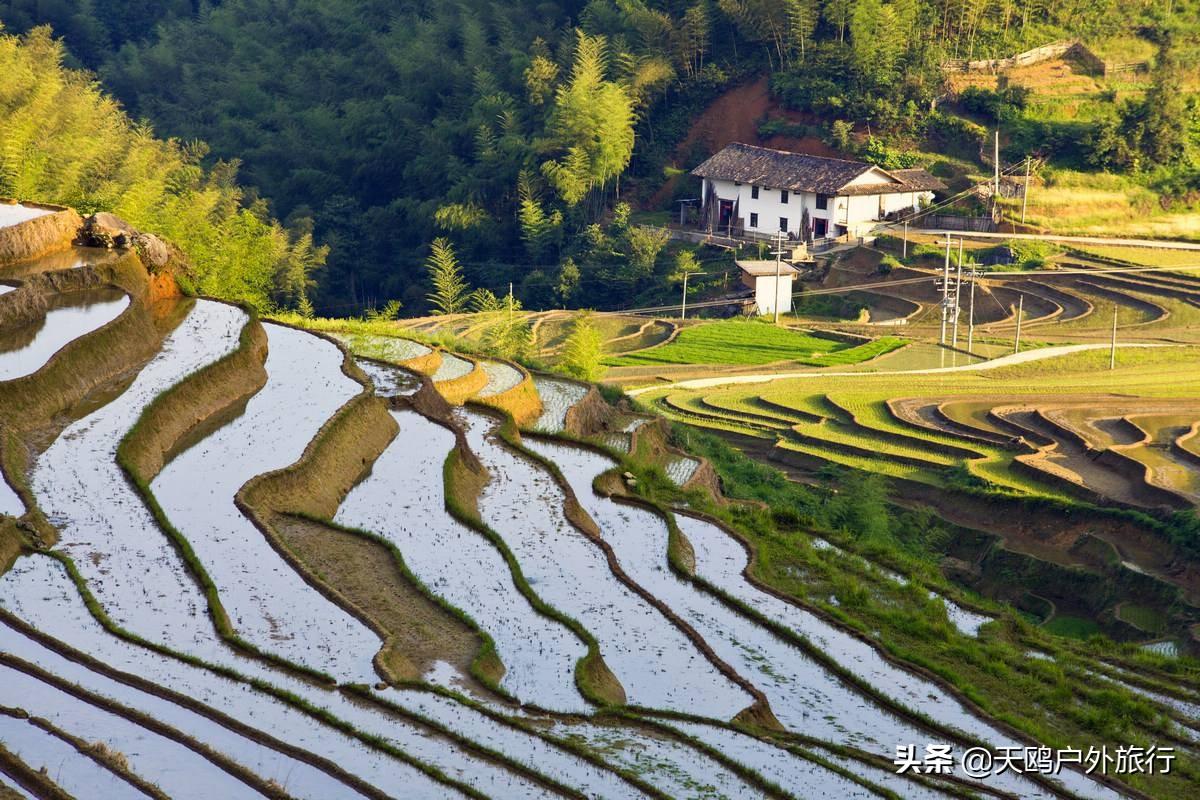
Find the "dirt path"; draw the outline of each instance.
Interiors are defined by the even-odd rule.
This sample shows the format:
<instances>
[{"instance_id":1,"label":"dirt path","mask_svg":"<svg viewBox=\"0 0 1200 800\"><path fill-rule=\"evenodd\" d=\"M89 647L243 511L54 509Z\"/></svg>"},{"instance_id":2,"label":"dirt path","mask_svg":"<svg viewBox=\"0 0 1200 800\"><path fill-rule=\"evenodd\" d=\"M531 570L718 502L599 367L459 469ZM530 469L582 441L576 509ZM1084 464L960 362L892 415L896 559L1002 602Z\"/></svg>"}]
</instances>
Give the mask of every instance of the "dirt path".
<instances>
[{"instance_id":1,"label":"dirt path","mask_svg":"<svg viewBox=\"0 0 1200 800\"><path fill-rule=\"evenodd\" d=\"M1110 348L1108 343L1091 343L1048 347L1012 354L980 363L957 366L883 372L846 372L816 371L729 376L688 380L679 382L655 385L628 390L627 395L637 396L654 391L668 389L702 389L731 385L767 383L778 380L836 377L857 377L866 378L882 376L938 374L964 372L980 372L1082 352ZM1121 349L1136 348L1167 347L1176 345L1145 343L1118 344Z\"/></svg>"}]
</instances>

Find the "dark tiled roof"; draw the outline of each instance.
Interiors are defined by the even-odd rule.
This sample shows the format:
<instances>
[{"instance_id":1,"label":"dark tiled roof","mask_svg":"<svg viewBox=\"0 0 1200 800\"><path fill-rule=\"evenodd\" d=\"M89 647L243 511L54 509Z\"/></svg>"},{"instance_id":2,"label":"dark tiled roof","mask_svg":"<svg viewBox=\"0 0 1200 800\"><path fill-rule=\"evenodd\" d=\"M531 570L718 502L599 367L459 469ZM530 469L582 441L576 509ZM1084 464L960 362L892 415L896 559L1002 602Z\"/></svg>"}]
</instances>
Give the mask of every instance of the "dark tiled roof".
<instances>
[{"instance_id":1,"label":"dark tiled roof","mask_svg":"<svg viewBox=\"0 0 1200 800\"><path fill-rule=\"evenodd\" d=\"M923 168L912 168L908 169L894 169L887 172L917 190L922 191L934 191L946 188L943 182Z\"/></svg>"},{"instance_id":2,"label":"dark tiled roof","mask_svg":"<svg viewBox=\"0 0 1200 800\"><path fill-rule=\"evenodd\" d=\"M694 169L691 174L703 178L732 181L769 188L830 194L876 194L919 190L893 172L884 173L894 177L897 183L888 185L881 193L881 185L848 187L848 183L874 168L867 163L795 153L753 146L741 143L732 143ZM904 170L910 173L921 173L929 179L936 182L935 178L923 170Z\"/></svg>"}]
</instances>

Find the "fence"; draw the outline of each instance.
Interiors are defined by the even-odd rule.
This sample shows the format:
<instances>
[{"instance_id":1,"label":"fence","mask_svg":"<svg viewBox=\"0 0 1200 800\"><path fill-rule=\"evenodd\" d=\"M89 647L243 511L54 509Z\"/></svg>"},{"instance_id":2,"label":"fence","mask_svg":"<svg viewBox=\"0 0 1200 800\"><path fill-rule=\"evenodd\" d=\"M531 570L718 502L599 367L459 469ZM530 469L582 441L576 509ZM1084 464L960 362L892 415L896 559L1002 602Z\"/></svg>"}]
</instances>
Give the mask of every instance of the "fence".
<instances>
[{"instance_id":1,"label":"fence","mask_svg":"<svg viewBox=\"0 0 1200 800\"><path fill-rule=\"evenodd\" d=\"M1063 56L1079 43L1071 40L1060 40L1015 55L1007 58L978 60L954 59L943 62L943 67L946 71L975 72L989 71L996 72L1020 66L1025 66Z\"/></svg>"},{"instance_id":2,"label":"fence","mask_svg":"<svg viewBox=\"0 0 1200 800\"><path fill-rule=\"evenodd\" d=\"M997 223L989 216L975 217L941 214L929 214L919 219L918 224L923 228L975 232L995 232Z\"/></svg>"},{"instance_id":3,"label":"fence","mask_svg":"<svg viewBox=\"0 0 1200 800\"><path fill-rule=\"evenodd\" d=\"M943 62L942 67L945 72L998 72L1021 66L1026 66L1052 59L1067 56L1077 60L1093 73L1106 77L1116 74L1131 72L1146 72L1150 69L1147 61L1129 62L1117 62L1104 60L1080 42L1076 40L1059 40L1006 58L977 60L951 59Z\"/></svg>"}]
</instances>

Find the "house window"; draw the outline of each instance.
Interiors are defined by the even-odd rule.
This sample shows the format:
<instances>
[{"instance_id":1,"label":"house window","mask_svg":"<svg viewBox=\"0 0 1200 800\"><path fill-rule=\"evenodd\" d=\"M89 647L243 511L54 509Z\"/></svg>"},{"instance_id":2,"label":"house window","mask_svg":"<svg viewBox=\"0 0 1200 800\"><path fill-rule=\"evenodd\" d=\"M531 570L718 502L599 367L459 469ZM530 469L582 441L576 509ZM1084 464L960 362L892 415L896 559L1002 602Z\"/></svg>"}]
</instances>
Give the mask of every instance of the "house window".
<instances>
[{"instance_id":1,"label":"house window","mask_svg":"<svg viewBox=\"0 0 1200 800\"><path fill-rule=\"evenodd\" d=\"M825 194L816 194L816 208L823 210L828 208L829 196Z\"/></svg>"},{"instance_id":2,"label":"house window","mask_svg":"<svg viewBox=\"0 0 1200 800\"><path fill-rule=\"evenodd\" d=\"M758 214L752 212L750 215L750 228L758 228Z\"/></svg>"},{"instance_id":3,"label":"house window","mask_svg":"<svg viewBox=\"0 0 1200 800\"><path fill-rule=\"evenodd\" d=\"M787 204L789 200L789 194L788 190L781 190L780 200L781 204Z\"/></svg>"},{"instance_id":4,"label":"house window","mask_svg":"<svg viewBox=\"0 0 1200 800\"><path fill-rule=\"evenodd\" d=\"M755 185L751 187L751 199L759 199L759 187Z\"/></svg>"},{"instance_id":5,"label":"house window","mask_svg":"<svg viewBox=\"0 0 1200 800\"><path fill-rule=\"evenodd\" d=\"M788 218L781 217L779 220L779 230L786 233L788 230Z\"/></svg>"}]
</instances>

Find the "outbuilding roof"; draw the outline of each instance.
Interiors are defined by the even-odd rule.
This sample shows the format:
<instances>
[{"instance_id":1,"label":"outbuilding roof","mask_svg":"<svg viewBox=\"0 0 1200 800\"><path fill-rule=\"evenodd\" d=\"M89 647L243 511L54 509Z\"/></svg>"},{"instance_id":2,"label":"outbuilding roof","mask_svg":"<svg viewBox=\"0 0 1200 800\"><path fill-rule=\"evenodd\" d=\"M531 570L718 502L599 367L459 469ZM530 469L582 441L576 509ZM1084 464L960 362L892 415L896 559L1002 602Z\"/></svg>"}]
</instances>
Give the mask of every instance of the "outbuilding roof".
<instances>
[{"instance_id":1,"label":"outbuilding roof","mask_svg":"<svg viewBox=\"0 0 1200 800\"><path fill-rule=\"evenodd\" d=\"M731 143L691 171L693 175L714 180L725 180L777 189L836 195L888 194L944 188L940 181L923 169L887 171L868 163L777 150L739 143ZM872 171L880 175L881 181L851 185L854 180Z\"/></svg>"},{"instance_id":2,"label":"outbuilding roof","mask_svg":"<svg viewBox=\"0 0 1200 800\"><path fill-rule=\"evenodd\" d=\"M736 265L748 275L756 277L774 277L778 263L773 260L736 260ZM781 277L799 275L799 270L786 262L782 262L778 266Z\"/></svg>"}]
</instances>

